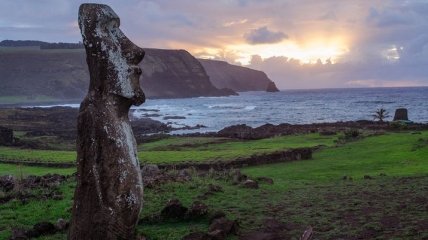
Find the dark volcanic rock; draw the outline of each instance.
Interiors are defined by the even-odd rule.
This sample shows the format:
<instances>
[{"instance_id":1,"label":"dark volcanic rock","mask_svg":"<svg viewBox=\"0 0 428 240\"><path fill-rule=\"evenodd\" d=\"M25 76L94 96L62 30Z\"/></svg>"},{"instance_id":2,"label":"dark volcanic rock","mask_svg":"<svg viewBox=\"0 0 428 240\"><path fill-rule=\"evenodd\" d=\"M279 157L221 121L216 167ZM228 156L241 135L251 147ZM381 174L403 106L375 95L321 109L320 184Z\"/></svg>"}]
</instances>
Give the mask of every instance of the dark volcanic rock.
<instances>
[{"instance_id":1,"label":"dark volcanic rock","mask_svg":"<svg viewBox=\"0 0 428 240\"><path fill-rule=\"evenodd\" d=\"M209 76L211 81L216 87L221 88L227 88L231 89L235 91L267 91L268 89L272 91L278 91L275 85L275 83L270 80L264 72L240 66L232 65L226 62L222 61L203 59L199 59Z\"/></svg>"},{"instance_id":2,"label":"dark volcanic rock","mask_svg":"<svg viewBox=\"0 0 428 240\"><path fill-rule=\"evenodd\" d=\"M259 188L258 183L256 181L249 179L245 180L243 183L242 181L242 185L244 188L257 189Z\"/></svg>"},{"instance_id":3,"label":"dark volcanic rock","mask_svg":"<svg viewBox=\"0 0 428 240\"><path fill-rule=\"evenodd\" d=\"M410 120L408 118L408 110L405 108L399 108L397 109L396 109L393 121L398 121L403 120L401 121L406 121Z\"/></svg>"},{"instance_id":4,"label":"dark volcanic rock","mask_svg":"<svg viewBox=\"0 0 428 240\"><path fill-rule=\"evenodd\" d=\"M168 201L167 205L163 208L161 212L161 216L165 218L177 219L181 219L185 218L186 214L188 209L182 205L180 201L177 199L172 199Z\"/></svg>"},{"instance_id":5,"label":"dark volcanic rock","mask_svg":"<svg viewBox=\"0 0 428 240\"><path fill-rule=\"evenodd\" d=\"M222 217L213 220L209 227L209 232L214 232L212 231L220 230L226 235L233 234L237 234L239 229L238 223L236 221L230 220L224 217Z\"/></svg>"},{"instance_id":6,"label":"dark volcanic rock","mask_svg":"<svg viewBox=\"0 0 428 240\"><path fill-rule=\"evenodd\" d=\"M8 128L2 127L0 125L0 145L3 145L8 146L13 145L14 141L13 130Z\"/></svg>"},{"instance_id":7,"label":"dark volcanic rock","mask_svg":"<svg viewBox=\"0 0 428 240\"><path fill-rule=\"evenodd\" d=\"M212 237L207 234L208 233L200 232L193 232L195 233L191 233L183 237L182 240L212 240Z\"/></svg>"},{"instance_id":8,"label":"dark volcanic rock","mask_svg":"<svg viewBox=\"0 0 428 240\"><path fill-rule=\"evenodd\" d=\"M15 185L15 181L12 175L7 175L3 176L0 176L0 190L4 191L5 192L11 191L14 187Z\"/></svg>"},{"instance_id":9,"label":"dark volcanic rock","mask_svg":"<svg viewBox=\"0 0 428 240\"><path fill-rule=\"evenodd\" d=\"M142 206L143 186L139 162L137 156L137 147L128 116L131 105L141 105L145 100L145 96L139 84L141 69L137 66L144 56L144 51L129 40L120 29L120 19L109 6L101 4L82 4L79 9L79 17L78 21L85 47L90 74L90 81L88 94L82 102L80 106L77 122L77 182L75 191L68 239L72 240L85 239L136 239L135 228L139 219L139 214Z\"/></svg>"},{"instance_id":10,"label":"dark volcanic rock","mask_svg":"<svg viewBox=\"0 0 428 240\"><path fill-rule=\"evenodd\" d=\"M196 218L204 216L208 214L208 206L201 202L197 201L195 201L191 206L188 212L188 216L191 218Z\"/></svg>"}]
</instances>

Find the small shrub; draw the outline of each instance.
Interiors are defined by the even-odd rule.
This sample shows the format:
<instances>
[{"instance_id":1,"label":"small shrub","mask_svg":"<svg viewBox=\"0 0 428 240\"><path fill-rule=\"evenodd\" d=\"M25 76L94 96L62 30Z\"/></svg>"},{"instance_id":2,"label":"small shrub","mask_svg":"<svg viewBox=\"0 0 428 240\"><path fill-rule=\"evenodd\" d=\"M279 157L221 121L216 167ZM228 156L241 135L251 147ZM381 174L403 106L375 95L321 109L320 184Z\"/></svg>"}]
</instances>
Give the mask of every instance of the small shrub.
<instances>
[{"instance_id":1,"label":"small shrub","mask_svg":"<svg viewBox=\"0 0 428 240\"><path fill-rule=\"evenodd\" d=\"M387 111L385 110L387 109L380 108L379 110L378 108L372 116L374 117L374 120L378 120L380 122L384 122L384 119L388 117L389 117L389 115Z\"/></svg>"},{"instance_id":2,"label":"small shrub","mask_svg":"<svg viewBox=\"0 0 428 240\"><path fill-rule=\"evenodd\" d=\"M407 124L405 122L401 121L394 121L390 123L390 127L394 129L400 130L404 130L408 128Z\"/></svg>"}]
</instances>

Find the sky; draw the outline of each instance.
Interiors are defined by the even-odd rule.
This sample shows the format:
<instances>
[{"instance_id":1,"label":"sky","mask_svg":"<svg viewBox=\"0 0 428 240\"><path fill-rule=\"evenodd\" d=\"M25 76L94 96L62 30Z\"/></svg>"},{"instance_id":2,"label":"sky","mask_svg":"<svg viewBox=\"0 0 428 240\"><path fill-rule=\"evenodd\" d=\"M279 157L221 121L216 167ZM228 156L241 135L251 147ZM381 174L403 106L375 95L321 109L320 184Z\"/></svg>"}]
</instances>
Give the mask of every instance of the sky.
<instances>
[{"instance_id":1,"label":"sky","mask_svg":"<svg viewBox=\"0 0 428 240\"><path fill-rule=\"evenodd\" d=\"M428 0L262 0L114 0L102 1L94 0L93 2L109 4L121 19L121 28L129 38L141 47L176 49L186 49L196 57L216 59L264 71L282 89L374 87L428 86ZM0 0L0 40L39 40L51 42L79 42L81 38L77 22L78 6L85 1L75 0Z\"/></svg>"}]
</instances>

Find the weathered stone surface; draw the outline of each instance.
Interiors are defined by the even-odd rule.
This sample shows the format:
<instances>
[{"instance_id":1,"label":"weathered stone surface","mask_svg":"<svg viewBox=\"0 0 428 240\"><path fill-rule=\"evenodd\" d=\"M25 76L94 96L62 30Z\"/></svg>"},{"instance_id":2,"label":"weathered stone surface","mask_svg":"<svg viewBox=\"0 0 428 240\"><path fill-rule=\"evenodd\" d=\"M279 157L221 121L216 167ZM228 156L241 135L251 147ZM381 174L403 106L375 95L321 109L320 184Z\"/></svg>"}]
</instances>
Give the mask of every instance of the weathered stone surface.
<instances>
[{"instance_id":1,"label":"weathered stone surface","mask_svg":"<svg viewBox=\"0 0 428 240\"><path fill-rule=\"evenodd\" d=\"M186 214L188 209L182 205L180 201L177 199L172 199L168 201L167 205L163 208L161 212L161 216L165 218L176 219L181 219L185 218Z\"/></svg>"},{"instance_id":2,"label":"weathered stone surface","mask_svg":"<svg viewBox=\"0 0 428 240\"><path fill-rule=\"evenodd\" d=\"M410 120L408 118L408 110L405 108L400 108L396 109L393 121L399 121L401 120L406 121Z\"/></svg>"},{"instance_id":3,"label":"weathered stone surface","mask_svg":"<svg viewBox=\"0 0 428 240\"><path fill-rule=\"evenodd\" d=\"M236 221L230 220L224 217L222 217L213 220L209 227L209 232L214 232L212 231L220 230L226 235L233 234L237 234L239 229L238 224Z\"/></svg>"},{"instance_id":4,"label":"weathered stone surface","mask_svg":"<svg viewBox=\"0 0 428 240\"><path fill-rule=\"evenodd\" d=\"M242 184L242 187L247 188L254 189L258 189L259 187L257 182L253 180L249 179L245 180Z\"/></svg>"},{"instance_id":5,"label":"weathered stone surface","mask_svg":"<svg viewBox=\"0 0 428 240\"><path fill-rule=\"evenodd\" d=\"M13 130L8 128L2 127L0 125L0 145L3 145L8 146L13 145L14 140L13 131Z\"/></svg>"},{"instance_id":6,"label":"weathered stone surface","mask_svg":"<svg viewBox=\"0 0 428 240\"><path fill-rule=\"evenodd\" d=\"M159 174L160 172L160 171L159 167L155 164L147 164L142 167L141 172L143 176L143 178L146 177L152 177Z\"/></svg>"},{"instance_id":7,"label":"weathered stone surface","mask_svg":"<svg viewBox=\"0 0 428 240\"><path fill-rule=\"evenodd\" d=\"M81 104L78 120L77 155L77 181L69 235L69 239L135 239L135 229L142 204L143 187L135 140L128 117L129 110L132 105L141 105L145 100L145 96L139 85L139 78L141 71L137 64L144 58L144 51L129 40L119 28L120 22L119 18L113 10L106 5L98 4L81 4L79 11L79 23L85 47L90 75L89 92Z\"/></svg>"},{"instance_id":8,"label":"weathered stone surface","mask_svg":"<svg viewBox=\"0 0 428 240\"><path fill-rule=\"evenodd\" d=\"M212 237L207 234L208 233L200 232L193 232L195 233L191 233L183 237L182 240L212 240Z\"/></svg>"},{"instance_id":9,"label":"weathered stone surface","mask_svg":"<svg viewBox=\"0 0 428 240\"><path fill-rule=\"evenodd\" d=\"M197 201L193 202L189 210L188 211L188 217L192 218L196 218L204 216L208 214L208 206L201 202Z\"/></svg>"},{"instance_id":10,"label":"weathered stone surface","mask_svg":"<svg viewBox=\"0 0 428 240\"><path fill-rule=\"evenodd\" d=\"M6 192L13 190L13 189L15 185L15 180L13 176L11 175L3 175L5 176L0 176L0 190Z\"/></svg>"}]
</instances>

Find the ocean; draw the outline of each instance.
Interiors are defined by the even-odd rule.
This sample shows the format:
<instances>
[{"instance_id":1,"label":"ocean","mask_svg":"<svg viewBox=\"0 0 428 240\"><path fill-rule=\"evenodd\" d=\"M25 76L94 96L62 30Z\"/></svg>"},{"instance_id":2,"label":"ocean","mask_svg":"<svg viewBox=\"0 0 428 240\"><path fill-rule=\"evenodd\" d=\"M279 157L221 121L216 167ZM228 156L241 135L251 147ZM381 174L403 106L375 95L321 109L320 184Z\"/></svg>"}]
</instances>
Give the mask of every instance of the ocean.
<instances>
[{"instance_id":1,"label":"ocean","mask_svg":"<svg viewBox=\"0 0 428 240\"><path fill-rule=\"evenodd\" d=\"M413 87L411 88L371 88L347 89L287 90L275 93L261 92L241 92L239 96L221 97L205 97L181 99L162 99L148 100L143 105L134 108L134 117L150 117L175 127L202 125L207 127L194 130L181 130L172 132L177 134L184 133L217 131L227 126L238 124L245 124L255 127L266 123L277 124L283 123L298 124L344 121L365 120L373 120L372 116L379 107L387 110L390 116L385 120L392 120L396 108L408 108L410 121L428 123L428 87ZM79 104L68 104L63 106L79 107Z\"/></svg>"}]
</instances>

